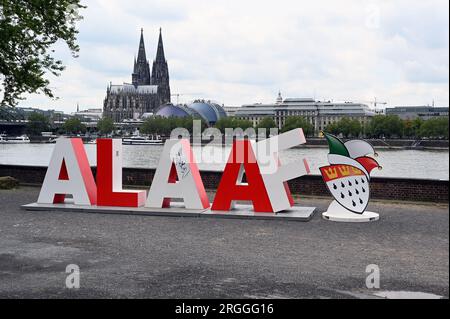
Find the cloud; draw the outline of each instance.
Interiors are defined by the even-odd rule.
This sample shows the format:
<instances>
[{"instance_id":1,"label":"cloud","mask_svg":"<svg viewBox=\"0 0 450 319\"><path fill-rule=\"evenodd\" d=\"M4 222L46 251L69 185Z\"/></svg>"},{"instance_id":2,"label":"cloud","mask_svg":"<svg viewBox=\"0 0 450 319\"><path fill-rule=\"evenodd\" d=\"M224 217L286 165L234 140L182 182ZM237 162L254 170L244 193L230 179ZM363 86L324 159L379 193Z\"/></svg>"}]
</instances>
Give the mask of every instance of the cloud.
<instances>
[{"instance_id":1,"label":"cloud","mask_svg":"<svg viewBox=\"0 0 450 319\"><path fill-rule=\"evenodd\" d=\"M346 100L386 100L390 105L407 104L429 104L433 98L440 105L448 106L448 57L448 4L446 0L415 1L357 0L300 2L295 0L263 1L212 0L170 1L130 1L94 0L86 2L89 7L83 12L84 20L80 22L79 44L81 48L80 57L74 60L67 54L62 56L69 65L63 76L52 83L61 99L52 103L42 97L31 97L23 104L55 107L67 111L73 110L78 100L82 107L102 107L107 82L120 83L131 80L132 62L137 50L140 27L144 28L147 58L151 60L155 55L159 26L163 29L165 52L168 59L172 93L181 93L180 101L185 102L193 98L210 98L226 105L274 101L279 89L285 97L309 96L323 99Z\"/></svg>"}]
</instances>

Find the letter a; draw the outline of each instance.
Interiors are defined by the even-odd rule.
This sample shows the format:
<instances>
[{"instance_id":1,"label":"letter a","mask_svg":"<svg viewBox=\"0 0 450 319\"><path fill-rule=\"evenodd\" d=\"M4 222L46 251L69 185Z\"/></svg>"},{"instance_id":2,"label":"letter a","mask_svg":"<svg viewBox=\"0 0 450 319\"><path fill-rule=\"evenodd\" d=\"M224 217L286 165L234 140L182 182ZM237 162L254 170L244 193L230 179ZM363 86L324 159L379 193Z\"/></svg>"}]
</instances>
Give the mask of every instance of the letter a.
<instances>
[{"instance_id":1,"label":"letter a","mask_svg":"<svg viewBox=\"0 0 450 319\"><path fill-rule=\"evenodd\" d=\"M273 210L259 168L251 143L247 140L236 140L233 144L232 150L222 176L213 204L211 209L221 211L229 211L233 205L233 201L239 200L246 201L252 201L255 212L262 212L271 213ZM243 175L245 169L247 184L241 183Z\"/></svg>"},{"instance_id":2,"label":"letter a","mask_svg":"<svg viewBox=\"0 0 450 319\"><path fill-rule=\"evenodd\" d=\"M172 139L166 141L157 169L155 173L145 207L155 208L170 207L170 202L172 198L182 198L184 201L185 208L199 210L208 208L210 204L206 194L196 162L188 139Z\"/></svg>"},{"instance_id":3,"label":"letter a","mask_svg":"<svg viewBox=\"0 0 450 319\"><path fill-rule=\"evenodd\" d=\"M294 201L291 195L287 181L291 180L310 173L309 165L305 159L296 161L288 164L282 165L278 157L279 152L296 146L302 144L307 143L302 129L298 128L276 136L261 141L257 143L257 156L258 162L270 202L274 212L279 212L288 209L294 205Z\"/></svg>"},{"instance_id":4,"label":"letter a","mask_svg":"<svg viewBox=\"0 0 450 319\"><path fill-rule=\"evenodd\" d=\"M121 139L97 139L97 206L104 206L137 207L145 205L146 194L146 190L134 190L123 191L122 186L122 143Z\"/></svg>"},{"instance_id":5,"label":"letter a","mask_svg":"<svg viewBox=\"0 0 450 319\"><path fill-rule=\"evenodd\" d=\"M64 138L59 138L56 143L53 152L38 199L38 203L44 204L59 203L64 203L66 194L71 194L73 197L74 204L81 205L95 205L97 201L97 189L81 138L74 138L70 139Z\"/></svg>"}]
</instances>

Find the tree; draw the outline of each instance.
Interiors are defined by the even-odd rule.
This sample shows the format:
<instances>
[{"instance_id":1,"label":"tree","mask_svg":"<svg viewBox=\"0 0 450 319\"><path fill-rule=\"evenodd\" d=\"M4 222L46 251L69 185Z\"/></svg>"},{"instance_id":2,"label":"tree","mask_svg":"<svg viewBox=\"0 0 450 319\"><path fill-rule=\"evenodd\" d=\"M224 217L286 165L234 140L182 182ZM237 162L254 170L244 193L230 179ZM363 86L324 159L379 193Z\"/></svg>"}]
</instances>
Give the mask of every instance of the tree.
<instances>
[{"instance_id":1,"label":"tree","mask_svg":"<svg viewBox=\"0 0 450 319\"><path fill-rule=\"evenodd\" d=\"M276 128L277 126L274 120L270 117L265 117L260 121L256 127L257 128L265 128L267 129Z\"/></svg>"},{"instance_id":2,"label":"tree","mask_svg":"<svg viewBox=\"0 0 450 319\"><path fill-rule=\"evenodd\" d=\"M63 130L64 130L66 134L74 134L85 133L86 131L86 127L81 121L79 118L73 117L75 118L68 119L63 125Z\"/></svg>"},{"instance_id":3,"label":"tree","mask_svg":"<svg viewBox=\"0 0 450 319\"><path fill-rule=\"evenodd\" d=\"M54 45L58 40L66 43L71 52L73 57L77 57L80 48L76 43L76 37L78 32L75 23L83 18L78 14L78 10L86 7L81 5L79 0L1 0L0 5L0 72L3 89L3 96L0 105L15 106L24 93L42 93L51 98L55 98L50 85L50 81L44 76L47 72L58 77L65 67L60 60L53 57Z\"/></svg>"},{"instance_id":4,"label":"tree","mask_svg":"<svg viewBox=\"0 0 450 319\"><path fill-rule=\"evenodd\" d=\"M309 136L313 134L314 133L314 129L312 124L305 118L301 116L290 116L289 118L288 116L283 127L281 131L285 132L298 128L302 128L305 135L305 136Z\"/></svg>"},{"instance_id":5,"label":"tree","mask_svg":"<svg viewBox=\"0 0 450 319\"><path fill-rule=\"evenodd\" d=\"M226 117L220 119L215 123L215 127L221 131L223 133L225 133L225 129L228 128L233 129L240 128L244 131L249 128L253 127L253 125L251 121L241 119L233 117Z\"/></svg>"},{"instance_id":6,"label":"tree","mask_svg":"<svg viewBox=\"0 0 450 319\"><path fill-rule=\"evenodd\" d=\"M371 136L375 138L380 138L384 137L388 138L395 137L402 137L404 130L404 122L396 115L375 115L371 120L368 126L368 131L367 133Z\"/></svg>"},{"instance_id":7,"label":"tree","mask_svg":"<svg viewBox=\"0 0 450 319\"><path fill-rule=\"evenodd\" d=\"M29 115L27 124L26 131L29 136L40 136L42 132L44 132L49 131L50 127L50 122L48 117L42 114L37 112L34 112Z\"/></svg>"},{"instance_id":8,"label":"tree","mask_svg":"<svg viewBox=\"0 0 450 319\"><path fill-rule=\"evenodd\" d=\"M432 118L425 121L422 125L420 129L420 133L419 133L421 137L435 138L444 139L448 139L449 137L449 118L447 117L441 117L437 118Z\"/></svg>"},{"instance_id":9,"label":"tree","mask_svg":"<svg viewBox=\"0 0 450 319\"><path fill-rule=\"evenodd\" d=\"M106 117L101 119L100 119L97 124L97 129L101 135L105 135L109 134L113 132L115 128L113 120L110 118Z\"/></svg>"},{"instance_id":10,"label":"tree","mask_svg":"<svg viewBox=\"0 0 450 319\"><path fill-rule=\"evenodd\" d=\"M139 131L143 134L159 134L167 136L171 134L172 130L176 128L184 128L188 130L192 135L193 129L193 120L201 120L201 131L206 127L205 121L200 118L194 117L169 117L167 118L159 116L147 118L144 122L140 127Z\"/></svg>"},{"instance_id":11,"label":"tree","mask_svg":"<svg viewBox=\"0 0 450 319\"><path fill-rule=\"evenodd\" d=\"M274 120L270 117L264 117L258 124L256 127L256 130L259 135L258 129L265 129L265 136L266 138L269 133L270 135L270 129L277 128L277 126Z\"/></svg>"},{"instance_id":12,"label":"tree","mask_svg":"<svg viewBox=\"0 0 450 319\"><path fill-rule=\"evenodd\" d=\"M421 118L417 117L416 119L412 120L409 119L403 120L403 137L412 138L416 138L420 136L420 129L422 125L424 122Z\"/></svg>"},{"instance_id":13,"label":"tree","mask_svg":"<svg viewBox=\"0 0 450 319\"><path fill-rule=\"evenodd\" d=\"M362 132L363 128L360 122L361 121L359 121L355 119L351 119L347 117L342 117L339 121L332 123L329 124L325 129L325 131L335 135L338 135L342 134L345 138L352 137L358 137Z\"/></svg>"}]
</instances>

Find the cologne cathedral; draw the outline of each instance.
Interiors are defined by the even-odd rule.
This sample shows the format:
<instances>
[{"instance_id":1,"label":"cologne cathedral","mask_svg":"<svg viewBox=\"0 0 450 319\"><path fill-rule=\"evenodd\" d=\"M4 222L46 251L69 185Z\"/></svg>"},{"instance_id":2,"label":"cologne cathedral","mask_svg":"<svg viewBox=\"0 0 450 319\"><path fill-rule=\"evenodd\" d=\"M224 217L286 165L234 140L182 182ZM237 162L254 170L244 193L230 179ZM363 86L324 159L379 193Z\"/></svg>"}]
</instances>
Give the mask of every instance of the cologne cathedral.
<instances>
[{"instance_id":1,"label":"cologne cathedral","mask_svg":"<svg viewBox=\"0 0 450 319\"><path fill-rule=\"evenodd\" d=\"M104 116L112 118L116 122L120 122L127 119L136 119L140 117L145 113L153 113L162 105L170 102L171 93L170 92L168 66L165 58L162 37L160 29L157 51L155 61L154 59L151 71L148 59L147 61L143 35L143 31L141 28L141 33L137 59L134 60L134 67L132 75L132 83L125 83L121 85L115 85L111 84L108 86L103 108Z\"/></svg>"}]
</instances>

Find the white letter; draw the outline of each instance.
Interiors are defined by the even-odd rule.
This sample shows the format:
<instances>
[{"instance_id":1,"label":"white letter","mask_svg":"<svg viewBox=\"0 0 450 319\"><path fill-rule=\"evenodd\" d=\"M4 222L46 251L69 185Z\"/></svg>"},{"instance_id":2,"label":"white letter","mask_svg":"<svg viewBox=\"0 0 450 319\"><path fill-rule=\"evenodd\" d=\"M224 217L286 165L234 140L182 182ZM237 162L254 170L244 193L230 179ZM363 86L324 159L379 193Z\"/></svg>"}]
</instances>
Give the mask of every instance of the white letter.
<instances>
[{"instance_id":1,"label":"white letter","mask_svg":"<svg viewBox=\"0 0 450 319\"><path fill-rule=\"evenodd\" d=\"M64 196L67 194L73 194L74 203L78 205L95 205L97 201L97 191L96 186L81 139L77 138L72 139L62 138L57 140L38 199L38 203L48 204L57 203L64 203Z\"/></svg>"},{"instance_id":2,"label":"white letter","mask_svg":"<svg viewBox=\"0 0 450 319\"><path fill-rule=\"evenodd\" d=\"M380 270L378 266L378 265L371 264L366 267L366 273L371 273L367 276L366 281L366 285L368 289L379 289L380 287Z\"/></svg>"},{"instance_id":3,"label":"white letter","mask_svg":"<svg viewBox=\"0 0 450 319\"><path fill-rule=\"evenodd\" d=\"M66 287L70 289L74 289L72 288L79 289L80 287L80 271L79 266L74 264L71 264L66 267L66 273L70 273L69 274L66 278Z\"/></svg>"},{"instance_id":4,"label":"white letter","mask_svg":"<svg viewBox=\"0 0 450 319\"><path fill-rule=\"evenodd\" d=\"M170 207L170 198L183 198L186 209L204 209L210 206L200 175L198 168L195 162L192 150L187 139L179 140L167 140L160 158L159 164L155 173L145 207L155 208Z\"/></svg>"}]
</instances>

